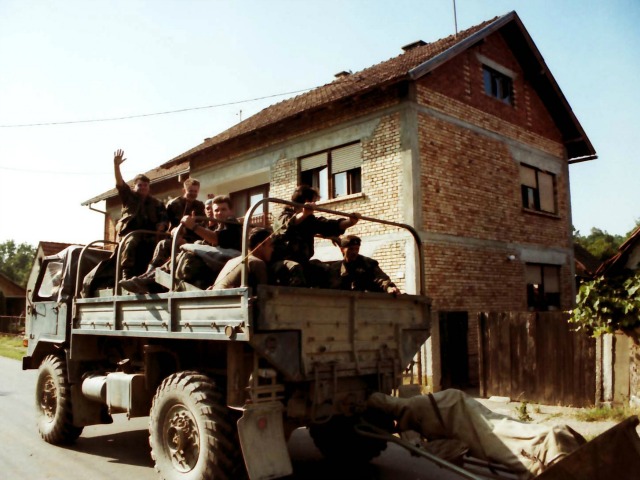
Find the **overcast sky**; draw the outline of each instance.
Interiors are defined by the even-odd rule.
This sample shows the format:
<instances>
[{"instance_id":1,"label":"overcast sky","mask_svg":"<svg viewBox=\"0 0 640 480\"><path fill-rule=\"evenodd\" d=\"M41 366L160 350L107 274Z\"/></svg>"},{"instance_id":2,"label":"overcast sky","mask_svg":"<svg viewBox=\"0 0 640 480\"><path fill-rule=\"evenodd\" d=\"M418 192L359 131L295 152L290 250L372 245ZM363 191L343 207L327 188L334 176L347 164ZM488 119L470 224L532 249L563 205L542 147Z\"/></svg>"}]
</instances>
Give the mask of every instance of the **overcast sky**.
<instances>
[{"instance_id":1,"label":"overcast sky","mask_svg":"<svg viewBox=\"0 0 640 480\"><path fill-rule=\"evenodd\" d=\"M62 1L0 0L0 242L11 239L36 245L40 241L85 243L102 237L102 215L79 205L84 201L114 187L112 156L117 147L125 150L124 177L128 179L173 158L267 106L311 88L329 83L342 69L355 72L400 54L402 46L419 39L431 42L455 32L453 0L298 0ZM640 175L636 140L640 135L640 95L636 84L640 76L640 0L542 0L504 1L456 0L457 24L459 31L515 9L529 32L599 155L599 159L570 166L574 226L584 235L594 226L614 234L625 235L640 217Z\"/></svg>"}]
</instances>

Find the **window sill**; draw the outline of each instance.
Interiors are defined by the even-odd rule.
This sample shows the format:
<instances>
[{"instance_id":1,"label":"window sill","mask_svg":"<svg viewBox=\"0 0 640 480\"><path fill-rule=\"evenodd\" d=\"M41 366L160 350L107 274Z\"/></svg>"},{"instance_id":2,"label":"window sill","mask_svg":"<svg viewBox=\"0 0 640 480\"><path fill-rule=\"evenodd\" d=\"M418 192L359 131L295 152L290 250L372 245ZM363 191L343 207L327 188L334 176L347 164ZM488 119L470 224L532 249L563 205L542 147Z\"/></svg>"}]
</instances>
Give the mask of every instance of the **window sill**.
<instances>
[{"instance_id":1,"label":"window sill","mask_svg":"<svg viewBox=\"0 0 640 480\"><path fill-rule=\"evenodd\" d=\"M334 198L327 200L323 200L316 203L319 205L327 205L338 204L343 202L357 199L361 199L365 197L365 193L360 192L359 193L351 194Z\"/></svg>"},{"instance_id":2,"label":"window sill","mask_svg":"<svg viewBox=\"0 0 640 480\"><path fill-rule=\"evenodd\" d=\"M536 210L531 209L523 207L522 210L524 213L529 214L550 218L558 220L561 218L558 214L547 212Z\"/></svg>"}]
</instances>

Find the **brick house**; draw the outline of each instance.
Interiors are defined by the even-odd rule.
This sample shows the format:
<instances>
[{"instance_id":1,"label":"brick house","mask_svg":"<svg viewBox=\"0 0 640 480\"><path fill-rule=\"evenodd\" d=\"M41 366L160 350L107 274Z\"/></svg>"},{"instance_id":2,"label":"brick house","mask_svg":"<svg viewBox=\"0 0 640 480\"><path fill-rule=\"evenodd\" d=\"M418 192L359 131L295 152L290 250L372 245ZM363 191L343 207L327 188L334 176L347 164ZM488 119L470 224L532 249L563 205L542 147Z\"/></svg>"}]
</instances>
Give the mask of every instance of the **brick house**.
<instances>
[{"instance_id":1,"label":"brick house","mask_svg":"<svg viewBox=\"0 0 640 480\"><path fill-rule=\"evenodd\" d=\"M596 158L595 151L517 14L512 12L432 43L419 41L403 47L404 53L356 73L341 72L333 82L265 109L149 172L155 196L179 195L180 181L189 176L200 179L203 193L232 194L238 215L255 199L267 196L288 199L297 183L310 183L320 188L325 208L411 224L420 234L425 257L425 285L435 310L431 370L435 388L463 385L477 378L475 312L568 309L575 300L574 268L568 164ZM404 264L405 254L413 255L412 241L403 233L383 225L362 222L349 231L364 236L362 253L374 257L404 291L416 292L418 281L411 261ZM84 206L106 199L105 232L111 239L120 208L115 189L86 201ZM318 257L334 259L339 252L327 242L318 242Z\"/></svg>"}]
</instances>

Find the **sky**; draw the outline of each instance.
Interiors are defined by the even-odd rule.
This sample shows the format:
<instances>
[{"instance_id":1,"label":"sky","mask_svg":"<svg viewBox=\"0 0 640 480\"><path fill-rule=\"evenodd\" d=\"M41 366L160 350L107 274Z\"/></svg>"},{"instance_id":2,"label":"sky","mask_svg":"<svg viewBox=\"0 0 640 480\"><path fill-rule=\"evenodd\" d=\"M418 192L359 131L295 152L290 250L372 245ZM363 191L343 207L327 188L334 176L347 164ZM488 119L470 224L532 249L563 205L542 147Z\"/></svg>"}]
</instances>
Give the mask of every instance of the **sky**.
<instances>
[{"instance_id":1,"label":"sky","mask_svg":"<svg viewBox=\"0 0 640 480\"><path fill-rule=\"evenodd\" d=\"M121 166L125 180L160 165L273 103L333 81L335 74L346 69L355 72L403 53L400 47L418 40L432 42L484 21L516 10L597 152L599 159L570 166L573 225L584 236L594 227L616 235L626 235L640 219L640 171L635 141L640 134L640 94L636 86L640 73L640 0L455 0L442 0L90 0L0 0L0 243L10 240L35 246L41 241L85 243L102 238L103 216L80 203L114 187L112 152L122 147L128 160Z\"/></svg>"}]
</instances>

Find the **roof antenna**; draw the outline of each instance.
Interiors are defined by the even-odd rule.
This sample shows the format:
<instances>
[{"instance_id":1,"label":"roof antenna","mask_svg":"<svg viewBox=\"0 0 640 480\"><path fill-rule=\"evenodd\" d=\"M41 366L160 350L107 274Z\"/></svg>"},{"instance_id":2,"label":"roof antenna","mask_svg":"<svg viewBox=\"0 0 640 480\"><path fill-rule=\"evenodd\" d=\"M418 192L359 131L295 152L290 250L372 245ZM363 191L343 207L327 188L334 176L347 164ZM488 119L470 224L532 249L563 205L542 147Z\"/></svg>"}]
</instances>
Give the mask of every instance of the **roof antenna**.
<instances>
[{"instance_id":1,"label":"roof antenna","mask_svg":"<svg viewBox=\"0 0 640 480\"><path fill-rule=\"evenodd\" d=\"M453 10L454 16L455 34L455 38L457 38L458 29L457 24L457 19L456 6L456 2L457 1L453 0Z\"/></svg>"}]
</instances>

